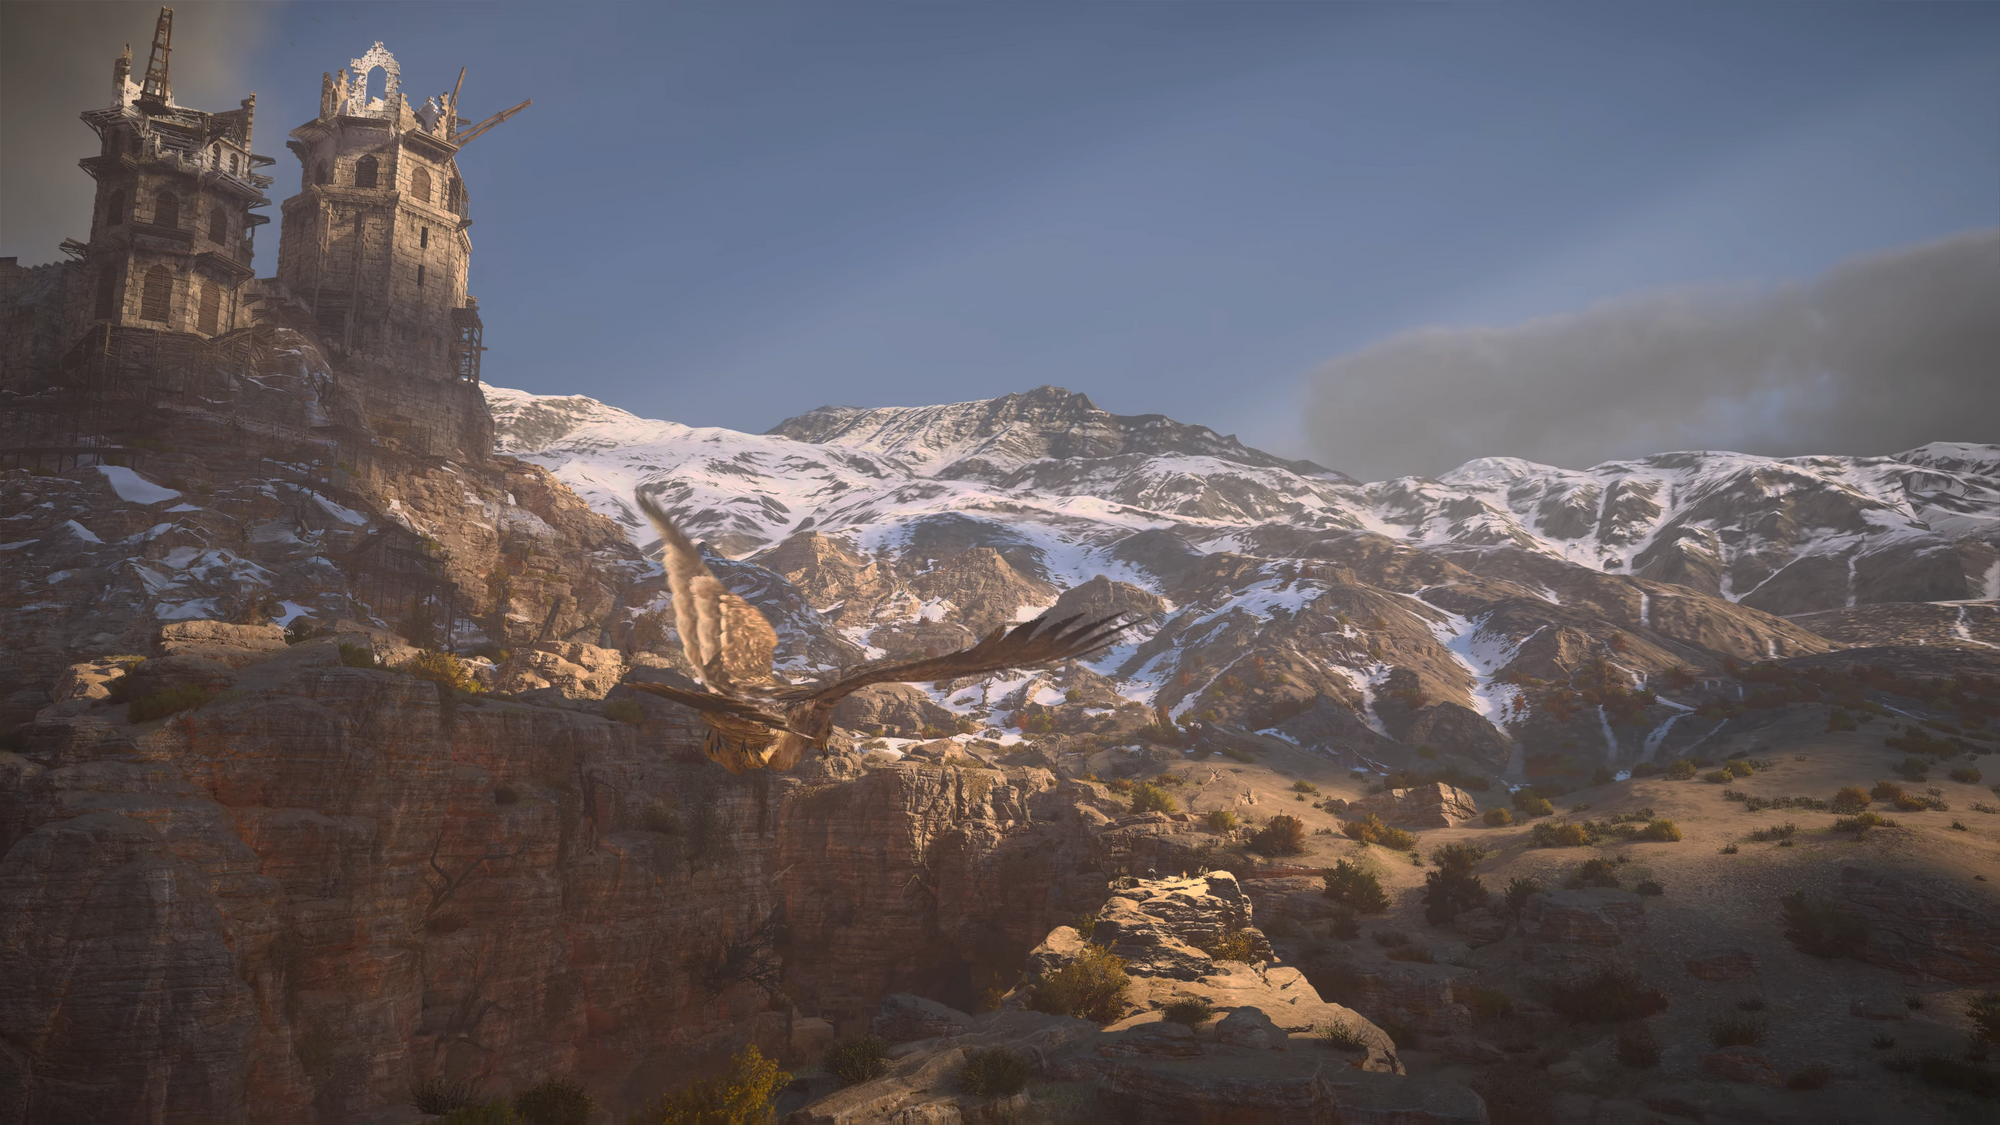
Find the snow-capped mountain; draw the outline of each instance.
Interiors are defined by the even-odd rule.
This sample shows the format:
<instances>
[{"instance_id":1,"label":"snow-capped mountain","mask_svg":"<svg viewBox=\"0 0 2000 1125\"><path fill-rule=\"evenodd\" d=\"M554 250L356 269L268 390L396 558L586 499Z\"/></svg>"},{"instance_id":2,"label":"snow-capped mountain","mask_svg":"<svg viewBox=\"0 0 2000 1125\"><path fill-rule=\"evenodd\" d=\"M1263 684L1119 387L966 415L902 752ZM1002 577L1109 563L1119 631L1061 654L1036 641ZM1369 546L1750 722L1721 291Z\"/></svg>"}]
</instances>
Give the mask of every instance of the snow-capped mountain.
<instances>
[{"instance_id":1,"label":"snow-capped mountain","mask_svg":"<svg viewBox=\"0 0 2000 1125\"><path fill-rule=\"evenodd\" d=\"M1577 723L1616 757L1658 753L1689 704L1660 700L1621 710L1602 701L1665 669L1824 652L1846 644L1775 615L1840 613L1861 605L1995 599L2000 586L2000 446L1937 443L1891 457L1773 457L1685 451L1571 471L1509 458L1481 458L1441 476L1367 483L1163 417L1109 415L1081 395L1046 387L993 400L918 408L819 408L758 435L644 419L592 400L488 388L500 450L544 466L645 545L654 535L629 504L634 489L652 490L710 548L780 576L844 639L869 655L938 647L1048 607L1131 611L1147 618L1140 637L1094 666L1109 700L1363 747L1441 742L1493 763L1577 741ZM961 700L939 692L936 706L982 720L1037 708L1046 684ZM1992 607L1967 609L1965 645L2000 643ZM1549 694L1573 689L1597 711L1584 719Z\"/></svg>"}]
</instances>

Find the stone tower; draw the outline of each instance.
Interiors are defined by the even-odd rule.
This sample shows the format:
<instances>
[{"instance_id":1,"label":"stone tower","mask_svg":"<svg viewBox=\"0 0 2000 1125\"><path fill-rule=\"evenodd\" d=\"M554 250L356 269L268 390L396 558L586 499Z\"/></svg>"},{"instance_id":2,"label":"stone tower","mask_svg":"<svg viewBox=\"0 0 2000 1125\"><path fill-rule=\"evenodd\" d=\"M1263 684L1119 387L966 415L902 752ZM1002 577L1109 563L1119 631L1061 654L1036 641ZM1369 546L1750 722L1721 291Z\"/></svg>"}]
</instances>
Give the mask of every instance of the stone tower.
<instances>
[{"instance_id":1,"label":"stone tower","mask_svg":"<svg viewBox=\"0 0 2000 1125\"><path fill-rule=\"evenodd\" d=\"M319 116L292 131L287 145L303 168L301 192L283 202L278 279L313 311L324 342L351 360L370 361L401 371L477 382L481 327L475 301L466 295L471 220L467 197L455 163L459 123L448 95L438 95L413 112L401 92L399 66L379 41L337 75L324 75Z\"/></svg>"},{"instance_id":2,"label":"stone tower","mask_svg":"<svg viewBox=\"0 0 2000 1125\"><path fill-rule=\"evenodd\" d=\"M83 323L161 329L213 337L248 322L241 307L245 281L252 279L252 231L269 219L251 210L269 204L262 191L273 179L254 171L275 161L251 152L255 94L233 111L210 113L175 105L169 71L173 11L162 8L145 75L140 83L131 81L131 48L114 63L111 106L82 113L82 119L99 135L101 152L79 163L97 181L91 233L83 258L87 289L82 301Z\"/></svg>"}]
</instances>

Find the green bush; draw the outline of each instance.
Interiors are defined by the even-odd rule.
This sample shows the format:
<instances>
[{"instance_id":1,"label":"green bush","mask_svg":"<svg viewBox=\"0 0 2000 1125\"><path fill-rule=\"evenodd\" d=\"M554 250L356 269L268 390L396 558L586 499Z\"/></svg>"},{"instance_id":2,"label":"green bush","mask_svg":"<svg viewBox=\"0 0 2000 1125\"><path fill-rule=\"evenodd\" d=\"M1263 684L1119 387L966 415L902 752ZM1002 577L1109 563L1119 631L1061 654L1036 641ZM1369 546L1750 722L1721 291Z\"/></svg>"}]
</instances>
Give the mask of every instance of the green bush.
<instances>
[{"instance_id":1,"label":"green bush","mask_svg":"<svg viewBox=\"0 0 2000 1125\"><path fill-rule=\"evenodd\" d=\"M822 1066L845 1086L854 1086L880 1077L888 1071L887 1043L882 1039L872 1035L862 1035L833 1045L825 1051Z\"/></svg>"},{"instance_id":2,"label":"green bush","mask_svg":"<svg viewBox=\"0 0 2000 1125\"><path fill-rule=\"evenodd\" d=\"M1424 894L1426 921L1434 925L1447 925L1460 913L1486 906L1489 898L1487 890L1473 872L1476 863L1484 857L1484 850L1472 845L1453 843L1437 849L1430 855L1436 869L1426 874Z\"/></svg>"},{"instance_id":3,"label":"green bush","mask_svg":"<svg viewBox=\"0 0 2000 1125\"><path fill-rule=\"evenodd\" d=\"M513 1108L528 1125L587 1125L596 1107L594 1100L580 1084L567 1080L546 1079L516 1094Z\"/></svg>"},{"instance_id":4,"label":"green bush","mask_svg":"<svg viewBox=\"0 0 2000 1125\"><path fill-rule=\"evenodd\" d=\"M679 1092L663 1096L659 1103L630 1117L631 1125L767 1125L772 1119L774 1102L792 1076L764 1057L755 1045L748 1045L732 1057L729 1070L718 1078L694 1082Z\"/></svg>"},{"instance_id":5,"label":"green bush","mask_svg":"<svg viewBox=\"0 0 2000 1125\"><path fill-rule=\"evenodd\" d=\"M1907 780L1917 784L1927 781L1930 762L1925 759L1911 756L1895 767L1896 772Z\"/></svg>"},{"instance_id":6,"label":"green bush","mask_svg":"<svg viewBox=\"0 0 2000 1125\"><path fill-rule=\"evenodd\" d=\"M607 702L604 708L604 717L610 720L636 725L642 722L645 716L644 706L636 699L627 697Z\"/></svg>"},{"instance_id":7,"label":"green bush","mask_svg":"<svg viewBox=\"0 0 2000 1125\"><path fill-rule=\"evenodd\" d=\"M1768 1022L1760 1017L1745 1015L1725 1015L1710 1021L1708 1035L1711 1044L1718 1048L1761 1045L1768 1029Z\"/></svg>"},{"instance_id":8,"label":"green bush","mask_svg":"<svg viewBox=\"0 0 2000 1125\"><path fill-rule=\"evenodd\" d=\"M1513 1002L1507 994L1497 989L1482 987L1475 989L1471 1008L1476 1016L1483 1019L1497 1019L1511 1014L1513 1010Z\"/></svg>"},{"instance_id":9,"label":"green bush","mask_svg":"<svg viewBox=\"0 0 2000 1125\"><path fill-rule=\"evenodd\" d=\"M1858 729L1858 725L1852 715L1845 708L1835 707L1830 710L1825 728L1827 732L1852 731Z\"/></svg>"},{"instance_id":10,"label":"green bush","mask_svg":"<svg viewBox=\"0 0 2000 1125\"><path fill-rule=\"evenodd\" d=\"M1234 811L1223 809L1216 809L1207 813L1205 819L1206 825L1210 830L1221 833L1231 832L1238 827L1239 821Z\"/></svg>"},{"instance_id":11,"label":"green bush","mask_svg":"<svg viewBox=\"0 0 2000 1125\"><path fill-rule=\"evenodd\" d=\"M1298 793L1307 794L1317 794L1319 790L1318 786L1313 782L1305 780L1299 780L1294 782L1292 789Z\"/></svg>"},{"instance_id":12,"label":"green bush","mask_svg":"<svg viewBox=\"0 0 2000 1125\"><path fill-rule=\"evenodd\" d=\"M1150 783L1139 783L1133 790L1130 809L1132 813L1156 812L1171 813L1178 811L1178 804L1174 797L1161 787Z\"/></svg>"},{"instance_id":13,"label":"green bush","mask_svg":"<svg viewBox=\"0 0 2000 1125\"><path fill-rule=\"evenodd\" d=\"M1362 914L1384 913L1388 908L1389 902L1376 874L1346 860L1337 860L1333 867L1322 872L1325 896L1343 904Z\"/></svg>"},{"instance_id":14,"label":"green bush","mask_svg":"<svg viewBox=\"0 0 2000 1125\"><path fill-rule=\"evenodd\" d=\"M1696 776L1697 767L1691 759L1681 758L1668 765L1665 776L1671 780L1690 780Z\"/></svg>"},{"instance_id":15,"label":"green bush","mask_svg":"<svg viewBox=\"0 0 2000 1125\"><path fill-rule=\"evenodd\" d=\"M1656 897L1664 895L1664 887L1659 882L1652 880L1643 880L1634 886L1635 893L1643 897Z\"/></svg>"},{"instance_id":16,"label":"green bush","mask_svg":"<svg viewBox=\"0 0 2000 1125\"><path fill-rule=\"evenodd\" d=\"M372 650L369 646L344 643L339 643L340 662L343 666L357 668L372 668L376 666Z\"/></svg>"},{"instance_id":17,"label":"green bush","mask_svg":"<svg viewBox=\"0 0 2000 1125\"><path fill-rule=\"evenodd\" d=\"M1672 819L1656 818L1649 821L1645 828L1640 831L1637 838L1643 840L1663 842L1677 842L1683 839L1682 834Z\"/></svg>"},{"instance_id":18,"label":"green bush","mask_svg":"<svg viewBox=\"0 0 2000 1125\"><path fill-rule=\"evenodd\" d=\"M127 707L127 721L134 723L144 722L187 710L197 708L208 702L212 695L207 689L198 685L186 685L181 687L164 689L133 700Z\"/></svg>"},{"instance_id":19,"label":"green bush","mask_svg":"<svg viewBox=\"0 0 2000 1125\"><path fill-rule=\"evenodd\" d=\"M1004 1048L973 1051L960 1071L958 1081L963 1092L976 1097L1011 1097L1022 1090L1029 1076L1030 1068L1027 1060L1015 1052Z\"/></svg>"},{"instance_id":20,"label":"green bush","mask_svg":"<svg viewBox=\"0 0 2000 1125\"><path fill-rule=\"evenodd\" d=\"M1870 799L1868 793L1858 787L1848 786L1839 790L1829 804L1831 811L1843 814L1852 814L1866 809Z\"/></svg>"},{"instance_id":21,"label":"green bush","mask_svg":"<svg viewBox=\"0 0 2000 1125\"><path fill-rule=\"evenodd\" d=\"M1606 965L1599 967L1589 976L1570 983L1558 983L1551 990L1551 1007L1570 1021L1583 1023L1617 1023L1644 1018L1666 1009L1668 1002L1664 992L1647 987L1635 971L1618 966Z\"/></svg>"},{"instance_id":22,"label":"green bush","mask_svg":"<svg viewBox=\"0 0 2000 1125\"><path fill-rule=\"evenodd\" d=\"M1192 1028L1200 1025L1213 1016L1215 1009L1212 1003L1205 997L1195 996L1178 999L1169 1003L1162 1009L1164 1019L1168 1022L1178 1023Z\"/></svg>"},{"instance_id":23,"label":"green bush","mask_svg":"<svg viewBox=\"0 0 2000 1125\"><path fill-rule=\"evenodd\" d=\"M1532 895L1543 893L1547 888L1537 879L1530 876L1511 878L1504 894L1506 908L1510 914L1518 915Z\"/></svg>"},{"instance_id":24,"label":"green bush","mask_svg":"<svg viewBox=\"0 0 2000 1125\"><path fill-rule=\"evenodd\" d=\"M1951 770L1948 775L1952 781L1969 784L1976 784L1982 781L1983 775L1977 767L1964 767Z\"/></svg>"},{"instance_id":25,"label":"green bush","mask_svg":"<svg viewBox=\"0 0 2000 1125\"><path fill-rule=\"evenodd\" d=\"M1555 807L1548 799L1542 796L1533 787L1525 787L1514 792L1511 797L1513 807L1529 818L1553 815Z\"/></svg>"},{"instance_id":26,"label":"green bush","mask_svg":"<svg viewBox=\"0 0 2000 1125\"><path fill-rule=\"evenodd\" d=\"M1496 807L1486 811L1484 815L1484 823L1490 827L1504 827L1510 825L1514 819L1508 809L1500 807Z\"/></svg>"},{"instance_id":27,"label":"green bush","mask_svg":"<svg viewBox=\"0 0 2000 1125\"><path fill-rule=\"evenodd\" d=\"M1798 890L1782 896L1780 902L1785 924L1784 936L1802 952L1823 959L1846 958L1860 960L1867 935L1866 924L1826 900L1807 895L1806 891Z\"/></svg>"},{"instance_id":28,"label":"green bush","mask_svg":"<svg viewBox=\"0 0 2000 1125\"><path fill-rule=\"evenodd\" d=\"M1305 824L1298 818L1285 814L1279 814L1270 818L1264 827L1252 836L1249 843L1251 848L1263 854L1273 856L1285 856L1301 854L1304 850Z\"/></svg>"},{"instance_id":29,"label":"green bush","mask_svg":"<svg viewBox=\"0 0 2000 1125\"><path fill-rule=\"evenodd\" d=\"M1228 961L1248 964L1252 963L1256 948L1253 938L1246 929L1228 933L1209 944L1199 946L1216 962Z\"/></svg>"},{"instance_id":30,"label":"green bush","mask_svg":"<svg viewBox=\"0 0 2000 1125\"><path fill-rule=\"evenodd\" d=\"M1125 961L1099 946L1087 946L1077 958L1046 976L1032 991L1031 1006L1046 1013L1087 1018L1103 1025L1122 1018L1130 983Z\"/></svg>"},{"instance_id":31,"label":"green bush","mask_svg":"<svg viewBox=\"0 0 2000 1125\"><path fill-rule=\"evenodd\" d=\"M437 683L440 687L459 692L478 692L481 686L466 670L462 662L451 655L433 650L424 650L400 666L398 670L419 679Z\"/></svg>"},{"instance_id":32,"label":"green bush","mask_svg":"<svg viewBox=\"0 0 2000 1125\"><path fill-rule=\"evenodd\" d=\"M1660 1063L1661 1048L1650 1027L1642 1022L1620 1029L1615 1039L1615 1056L1621 1065L1637 1069L1652 1069Z\"/></svg>"}]
</instances>

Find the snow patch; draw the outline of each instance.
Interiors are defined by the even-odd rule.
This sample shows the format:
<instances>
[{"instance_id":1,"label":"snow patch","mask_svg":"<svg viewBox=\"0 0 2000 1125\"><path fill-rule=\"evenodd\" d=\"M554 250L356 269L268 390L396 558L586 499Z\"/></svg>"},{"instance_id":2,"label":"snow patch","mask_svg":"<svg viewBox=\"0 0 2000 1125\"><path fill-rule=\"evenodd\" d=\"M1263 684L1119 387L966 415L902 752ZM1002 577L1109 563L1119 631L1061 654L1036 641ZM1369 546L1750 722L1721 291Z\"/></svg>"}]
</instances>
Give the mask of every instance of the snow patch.
<instances>
[{"instance_id":1,"label":"snow patch","mask_svg":"<svg viewBox=\"0 0 2000 1125\"><path fill-rule=\"evenodd\" d=\"M130 468L122 466L100 465L96 469L103 474L121 500L148 506L181 497L181 492L166 488L146 479Z\"/></svg>"}]
</instances>

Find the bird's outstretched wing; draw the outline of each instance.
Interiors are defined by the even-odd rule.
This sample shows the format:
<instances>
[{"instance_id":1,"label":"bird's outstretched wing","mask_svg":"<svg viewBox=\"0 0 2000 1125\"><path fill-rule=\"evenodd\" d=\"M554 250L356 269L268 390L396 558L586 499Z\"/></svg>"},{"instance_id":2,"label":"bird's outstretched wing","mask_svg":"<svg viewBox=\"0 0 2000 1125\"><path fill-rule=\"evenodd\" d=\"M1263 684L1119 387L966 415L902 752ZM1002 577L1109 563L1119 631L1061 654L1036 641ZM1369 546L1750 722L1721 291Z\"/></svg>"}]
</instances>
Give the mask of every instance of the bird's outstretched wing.
<instances>
[{"instance_id":1,"label":"bird's outstretched wing","mask_svg":"<svg viewBox=\"0 0 2000 1125\"><path fill-rule=\"evenodd\" d=\"M746 686L768 684L772 676L772 663L777 641L775 632L763 615L742 598L728 591L706 566L694 544L683 535L653 497L642 491L635 494L638 505L647 515L662 538L661 560L667 575L678 630L685 653L711 691L734 696Z\"/></svg>"},{"instance_id":2,"label":"bird's outstretched wing","mask_svg":"<svg viewBox=\"0 0 2000 1125\"><path fill-rule=\"evenodd\" d=\"M997 629L973 646L938 657L862 668L830 684L780 691L774 698L826 708L857 689L879 683L936 681L1031 666L1044 665L1087 656L1109 646L1130 623L1119 614L1078 625L1081 615L1052 622L1046 615L1008 629Z\"/></svg>"},{"instance_id":3,"label":"bird's outstretched wing","mask_svg":"<svg viewBox=\"0 0 2000 1125\"><path fill-rule=\"evenodd\" d=\"M787 720L751 702L705 691L689 691L664 684L638 681L626 681L625 686L659 696L700 711L737 717L761 723L774 728L783 729Z\"/></svg>"}]
</instances>

